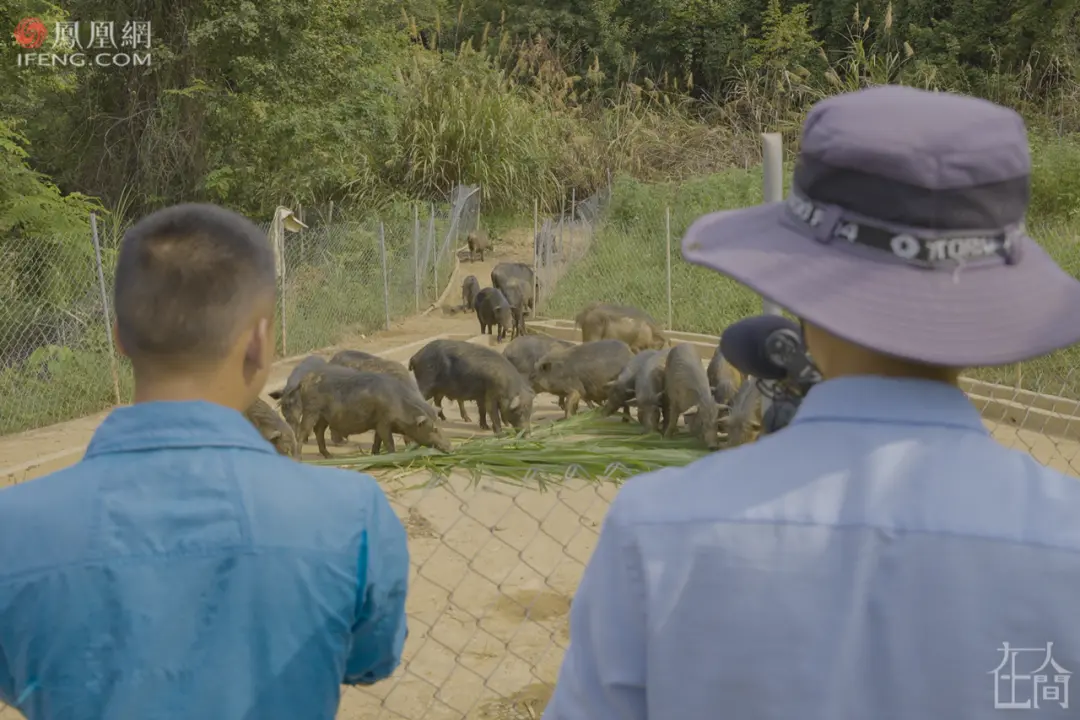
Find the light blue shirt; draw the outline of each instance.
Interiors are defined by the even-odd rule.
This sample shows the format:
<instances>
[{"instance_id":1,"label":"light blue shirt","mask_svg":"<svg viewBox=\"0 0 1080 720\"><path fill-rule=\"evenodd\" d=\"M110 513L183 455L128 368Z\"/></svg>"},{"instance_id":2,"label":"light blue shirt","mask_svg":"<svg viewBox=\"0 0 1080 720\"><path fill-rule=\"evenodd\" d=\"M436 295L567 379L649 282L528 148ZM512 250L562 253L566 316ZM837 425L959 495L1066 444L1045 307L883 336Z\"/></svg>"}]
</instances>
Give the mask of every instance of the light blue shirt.
<instances>
[{"instance_id":1,"label":"light blue shirt","mask_svg":"<svg viewBox=\"0 0 1080 720\"><path fill-rule=\"evenodd\" d=\"M1037 685L1039 709L1020 715L1034 720L1080 716L1080 482L1042 466L1026 454L1003 447L990 437L976 409L958 388L928 381L864 377L829 380L813 389L789 427L753 444L710 456L687 467L656 472L630 480L615 498L571 609L571 642L545 720L978 720L1002 717L994 705L1031 702ZM1068 710L1061 707L1064 678L1071 678ZM1015 661L1015 696L1008 668Z\"/></svg>"},{"instance_id":2,"label":"light blue shirt","mask_svg":"<svg viewBox=\"0 0 1080 720\"><path fill-rule=\"evenodd\" d=\"M406 631L404 608L409 563L404 529L375 480L353 472L306 466L277 454L239 412L203 402L146 403L116 410L98 428L82 462L50 476L0 491L0 698L34 720L329 720L336 715L341 682L367 684L389 676L399 663Z\"/></svg>"}]
</instances>

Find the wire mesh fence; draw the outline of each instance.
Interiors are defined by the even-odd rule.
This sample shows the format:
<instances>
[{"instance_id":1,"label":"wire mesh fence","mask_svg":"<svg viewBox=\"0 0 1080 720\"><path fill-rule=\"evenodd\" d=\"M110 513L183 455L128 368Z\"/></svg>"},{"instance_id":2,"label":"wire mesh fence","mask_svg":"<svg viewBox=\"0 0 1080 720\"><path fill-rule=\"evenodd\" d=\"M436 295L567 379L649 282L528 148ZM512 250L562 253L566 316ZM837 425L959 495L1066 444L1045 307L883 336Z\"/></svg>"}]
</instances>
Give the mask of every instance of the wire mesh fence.
<instances>
[{"instance_id":1,"label":"wire mesh fence","mask_svg":"<svg viewBox=\"0 0 1080 720\"><path fill-rule=\"evenodd\" d=\"M408 531L412 565L408 600L409 634L401 666L389 680L372 686L345 688L338 717L359 720L450 718L539 719L551 693L569 638L569 608L616 486L573 478L549 492L503 483L473 484L469 478L454 478L433 488L409 489L419 477L383 484Z\"/></svg>"},{"instance_id":2,"label":"wire mesh fence","mask_svg":"<svg viewBox=\"0 0 1080 720\"><path fill-rule=\"evenodd\" d=\"M395 319L410 316L432 305L445 290L454 266L455 252L468 232L476 228L479 206L479 188L462 186L454 189L450 203L440 211L433 205L401 208L392 217L358 222L340 222L301 231L283 239L284 271L281 284L279 320L279 353L284 357L347 343L350 338L388 327Z\"/></svg>"},{"instance_id":3,"label":"wire mesh fence","mask_svg":"<svg viewBox=\"0 0 1080 720\"><path fill-rule=\"evenodd\" d=\"M410 632L402 664L392 677L371 687L345 687L338 717L359 720L427 718L539 719L552 690L567 645L570 604L617 486L573 478L542 493L531 487L456 476L438 486L417 486L425 478L383 476L379 479L408 530L412 566L408 604ZM580 203L571 197L567 211L537 223L534 234L535 265L540 287L538 315L571 319L586 303L598 300L636 305L676 330L717 334L736 319L761 312L761 298L735 283L682 261L678 240L700 209L677 194L670 202L647 202L615 185ZM339 343L433 304L446 290L463 235L478 225L479 195L475 188L462 187L444 209L421 206L367 222L318 224L284 239L281 354L295 355ZM0 295L0 342L6 391L20 388L44 368L35 402L47 407L53 370L40 363L58 353L56 369L85 356L84 376L72 373L64 383L93 389L79 414L110 406L114 387L105 338L104 310L91 243L79 239L70 246L2 255L0 293L35 286L38 294ZM1030 452L1038 461L1080 477L1079 347L1016 367L973 371L964 385L1000 442ZM1067 271L1080 278L1080 251L1067 227L1052 233L1034 233ZM112 245L103 242L104 285L111 287ZM34 264L69 268L58 276L26 273ZM129 374L121 363L118 384L121 394L130 392ZM0 707L0 720L18 716L13 710Z\"/></svg>"},{"instance_id":4,"label":"wire mesh fence","mask_svg":"<svg viewBox=\"0 0 1080 720\"><path fill-rule=\"evenodd\" d=\"M119 232L104 232L98 239L98 254L91 234L30 242L7 238L0 242L0 436L33 429L99 413L130 400L133 386L129 364L111 347L110 309ZM318 223L297 233L283 233L278 318L278 350L281 357L329 347L381 328L430 306L446 289L464 234L476 227L479 209L479 188L472 186L456 187L446 204L406 205L391 208L382 218L363 221Z\"/></svg>"},{"instance_id":5,"label":"wire mesh fence","mask_svg":"<svg viewBox=\"0 0 1080 720\"><path fill-rule=\"evenodd\" d=\"M71 236L29 241L8 238L0 242L0 435L96 413L116 403L118 397L129 397L131 388L130 371L110 351L111 329L106 309L111 293L116 238L99 238L102 249L101 277L92 237Z\"/></svg>"},{"instance_id":6,"label":"wire mesh fence","mask_svg":"<svg viewBox=\"0 0 1080 720\"><path fill-rule=\"evenodd\" d=\"M571 194L569 206L561 208L559 214L541 219L534 217L534 264L537 282L536 315L541 316L560 311L560 305L552 306L551 302L563 277L591 256L593 241L600 227L611 196L611 184L579 202L575 192ZM575 277L569 281L573 285L581 280ZM563 296L570 292L564 289Z\"/></svg>"},{"instance_id":7,"label":"wire mesh fence","mask_svg":"<svg viewBox=\"0 0 1080 720\"><path fill-rule=\"evenodd\" d=\"M702 187L692 185L670 191L661 202L645 195L641 185L616 183L600 203L602 220L591 222L584 251L562 257L556 252L547 264L538 252L542 294L540 314L549 318L572 319L587 304L596 301L630 305L646 311L667 329L718 336L730 323L762 312L762 298L742 285L705 269L690 265L681 258L680 241L688 226L703 213ZM964 387L989 423L996 437L1007 445L1030 452L1038 461L1080 478L1080 346L1074 346L1029 362L1005 367L972 369L965 374ZM1075 228L1060 225L1040 227L1036 222L1032 233L1064 270L1080 280L1080 245ZM744 206L761 201L741 188L703 187L712 197L707 210ZM558 220L545 221L538 238L538 247L557 247Z\"/></svg>"}]
</instances>

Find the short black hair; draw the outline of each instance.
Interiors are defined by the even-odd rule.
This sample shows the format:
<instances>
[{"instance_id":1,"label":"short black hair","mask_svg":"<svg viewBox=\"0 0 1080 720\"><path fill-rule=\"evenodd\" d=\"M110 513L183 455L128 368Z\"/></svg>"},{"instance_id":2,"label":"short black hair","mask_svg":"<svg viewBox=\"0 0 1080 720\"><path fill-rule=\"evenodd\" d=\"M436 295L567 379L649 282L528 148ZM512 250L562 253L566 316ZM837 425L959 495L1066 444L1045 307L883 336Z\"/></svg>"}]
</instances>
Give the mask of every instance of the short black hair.
<instances>
[{"instance_id":1,"label":"short black hair","mask_svg":"<svg viewBox=\"0 0 1080 720\"><path fill-rule=\"evenodd\" d=\"M114 304L119 341L133 363L143 359L153 362L216 361L225 357L243 323L269 295L271 306L276 284L275 254L265 233L243 216L212 204L183 204L159 210L138 221L124 236L118 254L114 286Z\"/></svg>"}]
</instances>

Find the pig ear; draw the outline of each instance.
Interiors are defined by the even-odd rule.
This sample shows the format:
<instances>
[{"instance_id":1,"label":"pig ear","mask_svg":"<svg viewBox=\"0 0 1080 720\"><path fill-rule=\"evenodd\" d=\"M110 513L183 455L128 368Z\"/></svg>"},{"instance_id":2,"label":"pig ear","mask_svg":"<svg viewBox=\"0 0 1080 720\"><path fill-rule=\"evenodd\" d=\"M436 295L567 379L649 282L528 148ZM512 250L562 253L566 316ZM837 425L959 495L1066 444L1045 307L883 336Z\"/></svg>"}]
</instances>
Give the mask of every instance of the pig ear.
<instances>
[{"instance_id":1,"label":"pig ear","mask_svg":"<svg viewBox=\"0 0 1080 720\"><path fill-rule=\"evenodd\" d=\"M431 420L425 415L418 415L416 418L416 424L419 428L423 426Z\"/></svg>"},{"instance_id":2,"label":"pig ear","mask_svg":"<svg viewBox=\"0 0 1080 720\"><path fill-rule=\"evenodd\" d=\"M282 437L282 432L276 430L271 433L269 437L267 438L269 442L274 442Z\"/></svg>"},{"instance_id":3,"label":"pig ear","mask_svg":"<svg viewBox=\"0 0 1080 720\"><path fill-rule=\"evenodd\" d=\"M521 404L520 396L515 396L508 407L512 410L516 410Z\"/></svg>"},{"instance_id":4,"label":"pig ear","mask_svg":"<svg viewBox=\"0 0 1080 720\"><path fill-rule=\"evenodd\" d=\"M281 390L271 392L269 395L270 398L276 400L280 400L283 394Z\"/></svg>"}]
</instances>

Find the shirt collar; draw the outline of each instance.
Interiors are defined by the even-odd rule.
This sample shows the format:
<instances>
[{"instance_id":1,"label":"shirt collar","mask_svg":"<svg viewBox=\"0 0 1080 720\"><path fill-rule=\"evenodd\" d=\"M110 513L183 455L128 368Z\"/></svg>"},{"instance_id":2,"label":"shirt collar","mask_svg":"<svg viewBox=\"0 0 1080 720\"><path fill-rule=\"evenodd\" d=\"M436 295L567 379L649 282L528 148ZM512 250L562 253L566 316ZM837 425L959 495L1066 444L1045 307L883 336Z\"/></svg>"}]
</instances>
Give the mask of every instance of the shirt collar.
<instances>
[{"instance_id":1,"label":"shirt collar","mask_svg":"<svg viewBox=\"0 0 1080 720\"><path fill-rule=\"evenodd\" d=\"M94 433L84 457L89 458L99 455L171 448L222 447L241 448L274 454L274 449L242 414L233 409L204 401L154 401L118 408L112 411Z\"/></svg>"},{"instance_id":2,"label":"shirt collar","mask_svg":"<svg viewBox=\"0 0 1080 720\"><path fill-rule=\"evenodd\" d=\"M972 430L988 434L980 414L962 390L950 384L931 380L869 376L857 376L832 379L819 383L812 388L800 406L791 424L815 421L846 421L949 426Z\"/></svg>"}]
</instances>

